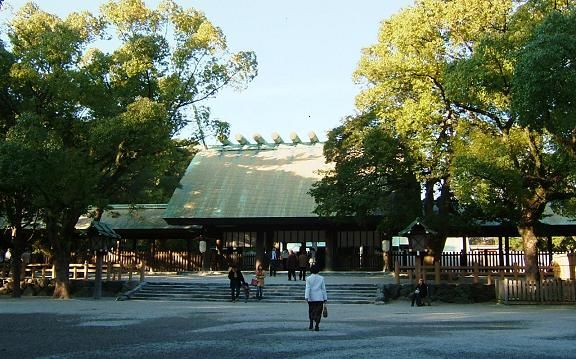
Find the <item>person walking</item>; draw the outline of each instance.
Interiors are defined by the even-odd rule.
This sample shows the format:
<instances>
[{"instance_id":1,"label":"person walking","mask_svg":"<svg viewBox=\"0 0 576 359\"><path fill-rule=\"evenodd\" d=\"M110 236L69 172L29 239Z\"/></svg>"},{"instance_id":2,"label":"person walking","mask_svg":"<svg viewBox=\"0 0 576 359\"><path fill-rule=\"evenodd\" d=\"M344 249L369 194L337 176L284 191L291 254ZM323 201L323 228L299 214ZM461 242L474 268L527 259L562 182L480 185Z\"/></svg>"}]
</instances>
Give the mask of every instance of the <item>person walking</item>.
<instances>
[{"instance_id":1,"label":"person walking","mask_svg":"<svg viewBox=\"0 0 576 359\"><path fill-rule=\"evenodd\" d=\"M298 267L298 258L292 249L291 251L290 249L286 265L287 266L288 276L288 280L292 280L292 276L296 281L296 270Z\"/></svg>"},{"instance_id":2,"label":"person walking","mask_svg":"<svg viewBox=\"0 0 576 359\"><path fill-rule=\"evenodd\" d=\"M256 289L256 298L260 301L263 297L263 290L265 278L265 272L261 264L258 265L258 266L255 274L257 282Z\"/></svg>"},{"instance_id":3,"label":"person walking","mask_svg":"<svg viewBox=\"0 0 576 359\"><path fill-rule=\"evenodd\" d=\"M308 304L309 330L319 331L319 325L322 317L323 307L328 300L324 277L318 274L319 272L319 265L313 265L311 269L311 275L306 278L305 295L305 299Z\"/></svg>"},{"instance_id":4,"label":"person walking","mask_svg":"<svg viewBox=\"0 0 576 359\"><path fill-rule=\"evenodd\" d=\"M231 301L234 302L239 298L242 285L246 285L243 275L241 271L236 264L232 264L228 273L228 277L230 281L231 297Z\"/></svg>"},{"instance_id":5,"label":"person walking","mask_svg":"<svg viewBox=\"0 0 576 359\"><path fill-rule=\"evenodd\" d=\"M305 280L306 278L306 274L309 263L309 259L305 250L302 250L299 255L298 257L299 277L300 280Z\"/></svg>"}]
</instances>

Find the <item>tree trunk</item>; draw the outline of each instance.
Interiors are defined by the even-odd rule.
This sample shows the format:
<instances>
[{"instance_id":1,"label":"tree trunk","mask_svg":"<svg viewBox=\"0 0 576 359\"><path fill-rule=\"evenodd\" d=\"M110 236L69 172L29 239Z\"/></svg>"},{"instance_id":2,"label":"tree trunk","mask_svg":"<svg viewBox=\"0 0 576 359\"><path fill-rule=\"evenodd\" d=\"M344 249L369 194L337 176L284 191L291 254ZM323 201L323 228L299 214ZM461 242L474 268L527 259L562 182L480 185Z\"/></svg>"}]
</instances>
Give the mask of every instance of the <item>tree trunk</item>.
<instances>
[{"instance_id":1,"label":"tree trunk","mask_svg":"<svg viewBox=\"0 0 576 359\"><path fill-rule=\"evenodd\" d=\"M518 229L523 241L524 256L526 271L526 278L530 280L537 280L539 277L538 254L537 251L537 238L534 232L534 227L530 225L520 225Z\"/></svg>"},{"instance_id":2,"label":"tree trunk","mask_svg":"<svg viewBox=\"0 0 576 359\"><path fill-rule=\"evenodd\" d=\"M24 251L25 243L22 235L21 226L17 225L13 227L11 232L13 247L12 257L10 265L13 283L12 298L21 298L21 282L22 278L21 267L21 258Z\"/></svg>"},{"instance_id":3,"label":"tree trunk","mask_svg":"<svg viewBox=\"0 0 576 359\"><path fill-rule=\"evenodd\" d=\"M53 298L58 299L70 299L69 267L70 261L71 246L75 233L75 226L83 209L71 208L69 209L49 211L45 218L48 239L52 246L52 250L55 270L55 288Z\"/></svg>"},{"instance_id":4,"label":"tree trunk","mask_svg":"<svg viewBox=\"0 0 576 359\"><path fill-rule=\"evenodd\" d=\"M70 299L69 267L69 257L68 253L62 250L61 246L58 246L55 252L54 261L55 273L55 289L53 295L53 299Z\"/></svg>"},{"instance_id":5,"label":"tree trunk","mask_svg":"<svg viewBox=\"0 0 576 359\"><path fill-rule=\"evenodd\" d=\"M63 233L57 229L60 227L55 217L47 217L46 220L47 235L52 247L52 255L55 272L53 276L55 288L53 295L53 298L58 299L70 299L69 271L69 264L70 260L69 255L69 246L67 242L67 238L64 238Z\"/></svg>"}]
</instances>

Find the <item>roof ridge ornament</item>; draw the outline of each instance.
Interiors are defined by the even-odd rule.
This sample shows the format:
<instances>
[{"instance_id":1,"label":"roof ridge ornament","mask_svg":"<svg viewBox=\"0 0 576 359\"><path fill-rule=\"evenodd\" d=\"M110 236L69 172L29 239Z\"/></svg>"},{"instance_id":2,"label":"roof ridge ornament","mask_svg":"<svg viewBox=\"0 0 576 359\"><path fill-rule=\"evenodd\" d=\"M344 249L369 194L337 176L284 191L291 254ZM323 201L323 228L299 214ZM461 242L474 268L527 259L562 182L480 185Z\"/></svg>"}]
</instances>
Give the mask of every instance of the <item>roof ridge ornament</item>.
<instances>
[{"instance_id":1,"label":"roof ridge ornament","mask_svg":"<svg viewBox=\"0 0 576 359\"><path fill-rule=\"evenodd\" d=\"M292 132L290 135L291 141L292 139L293 144L301 144L302 142L297 133L296 132Z\"/></svg>"},{"instance_id":2,"label":"roof ridge ornament","mask_svg":"<svg viewBox=\"0 0 576 359\"><path fill-rule=\"evenodd\" d=\"M272 138L275 144L280 145L278 144L283 144L284 142L282 138L277 132L273 132L272 134Z\"/></svg>"},{"instance_id":3,"label":"roof ridge ornament","mask_svg":"<svg viewBox=\"0 0 576 359\"><path fill-rule=\"evenodd\" d=\"M237 134L236 137L236 141L241 145L246 146L244 145L248 145L251 143L241 134Z\"/></svg>"},{"instance_id":4,"label":"roof ridge ornament","mask_svg":"<svg viewBox=\"0 0 576 359\"><path fill-rule=\"evenodd\" d=\"M267 143L265 139L258 133L255 133L253 136L253 138L258 145L266 145Z\"/></svg>"},{"instance_id":5,"label":"roof ridge ornament","mask_svg":"<svg viewBox=\"0 0 576 359\"><path fill-rule=\"evenodd\" d=\"M308 134L310 141L311 144L314 144L319 143L319 139L314 131L310 131Z\"/></svg>"}]
</instances>

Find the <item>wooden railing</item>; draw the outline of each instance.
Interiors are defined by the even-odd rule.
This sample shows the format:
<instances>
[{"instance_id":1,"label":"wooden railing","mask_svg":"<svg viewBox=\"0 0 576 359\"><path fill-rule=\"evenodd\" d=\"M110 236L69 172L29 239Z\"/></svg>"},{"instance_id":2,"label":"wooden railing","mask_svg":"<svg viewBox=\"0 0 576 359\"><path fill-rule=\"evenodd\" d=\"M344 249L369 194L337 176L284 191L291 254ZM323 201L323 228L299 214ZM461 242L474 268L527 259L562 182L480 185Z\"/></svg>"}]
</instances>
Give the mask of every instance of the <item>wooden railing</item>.
<instances>
[{"instance_id":1,"label":"wooden railing","mask_svg":"<svg viewBox=\"0 0 576 359\"><path fill-rule=\"evenodd\" d=\"M146 271L163 272L186 272L202 270L202 253L184 250L180 251L170 250L156 251L135 251L123 249L108 253L104 260L105 263L116 263L126 268L134 265L139 266L141 262L146 262ZM481 272L495 271L500 272L502 268L511 268L516 265L523 269L524 263L524 253L520 251L511 251L507 253L497 253L486 250L466 253L454 252L446 252L441 255L440 264L447 271L461 272L460 267L472 267L474 263L478 263ZM383 259L382 254L370 253L363 256L355 255L345 252L339 252L332 259L332 269L339 271L381 271L383 266ZM255 265L255 254L246 252L242 254L237 253L220 256L210 255L212 262L208 265L215 270L227 270L230 262L239 263L243 269L253 269ZM392 251L389 263L399 262L402 267L414 270L417 259L416 253L407 251ZM551 265L552 255L558 253L539 252L538 257L539 267L547 267Z\"/></svg>"},{"instance_id":2,"label":"wooden railing","mask_svg":"<svg viewBox=\"0 0 576 359\"><path fill-rule=\"evenodd\" d=\"M142 282L143 281L146 266L142 264L138 266L134 264L130 266L125 266L115 263L108 263L103 265L104 280L121 280L126 279L131 280L138 276ZM55 270L54 266L47 264L28 264L25 268L23 279L51 279L55 277ZM85 263L83 264L69 264L69 277L71 280L94 279L96 271L96 264Z\"/></svg>"},{"instance_id":3,"label":"wooden railing","mask_svg":"<svg viewBox=\"0 0 576 359\"><path fill-rule=\"evenodd\" d=\"M420 278L424 278L427 280L433 280L437 283L444 281L451 282L456 280L465 278L470 280L474 283L479 283L492 284L496 278L504 279L509 278L519 279L525 277L525 267L517 265L507 266L482 266L478 263L474 263L470 266L442 266L440 262L436 262L433 266L419 265L417 261L415 266L403 266L397 261L394 268L394 274L397 283L400 283L401 278L404 278L411 282L415 282ZM539 267L539 277L543 279L554 277L553 266Z\"/></svg>"},{"instance_id":4,"label":"wooden railing","mask_svg":"<svg viewBox=\"0 0 576 359\"><path fill-rule=\"evenodd\" d=\"M441 256L440 262L443 267L453 266L470 266L474 263L478 263L482 267L511 266L515 265L524 266L524 251L511 251L507 253L500 253L487 250L464 253L458 252L443 252ZM416 252L404 251L393 251L391 256L394 263L397 261L403 266L408 267L414 267L416 262L417 256ZM538 260L539 266L550 266L553 254L558 254L562 252L548 253L550 252L538 252Z\"/></svg>"},{"instance_id":5,"label":"wooden railing","mask_svg":"<svg viewBox=\"0 0 576 359\"><path fill-rule=\"evenodd\" d=\"M523 279L511 279L506 278L496 281L495 290L496 288L496 297L499 302L505 304L572 304L576 303L576 281L555 279L536 281L530 281Z\"/></svg>"}]
</instances>

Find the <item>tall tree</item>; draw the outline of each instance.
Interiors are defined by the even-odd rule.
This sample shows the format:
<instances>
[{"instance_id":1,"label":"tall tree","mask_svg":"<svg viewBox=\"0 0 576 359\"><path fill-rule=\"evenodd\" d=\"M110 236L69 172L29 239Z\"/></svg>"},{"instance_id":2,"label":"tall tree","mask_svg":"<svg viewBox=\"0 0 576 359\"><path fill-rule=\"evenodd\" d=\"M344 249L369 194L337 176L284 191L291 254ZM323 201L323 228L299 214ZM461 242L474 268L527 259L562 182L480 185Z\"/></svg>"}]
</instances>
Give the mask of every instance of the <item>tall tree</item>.
<instances>
[{"instance_id":1,"label":"tall tree","mask_svg":"<svg viewBox=\"0 0 576 359\"><path fill-rule=\"evenodd\" d=\"M512 6L498 16L501 20L497 32L485 32L469 57L459 60L449 69L450 93L458 107L467 112L460 123L457 156L453 169L455 190L462 204L479 211L480 217L514 223L522 237L527 275L534 280L538 276L537 237L536 229L547 205L556 202L556 207L561 208L562 202L576 197L574 156L570 136L576 132L575 122L571 119L575 114L567 105L566 99L556 90L571 82L575 72L569 63L576 53L559 33L570 36L573 31L573 9L569 4L552 1L527 1L518 6ZM535 59L540 59L543 63L536 64ZM544 61L543 54L551 55ZM553 54L561 47L564 51Z\"/></svg>"},{"instance_id":2,"label":"tall tree","mask_svg":"<svg viewBox=\"0 0 576 359\"><path fill-rule=\"evenodd\" d=\"M470 34L476 35L480 28L491 20L492 9L487 6L476 6L473 13L468 13L466 21L445 16L446 7L454 7L456 2L432 1L418 1L417 5L398 14L383 23L379 32L379 42L364 50L355 77L358 82L367 85L357 98L357 106L362 116L369 114L375 117L371 126L386 134L398 144L393 153L400 151L401 155L382 157L381 163L392 168L402 168L401 174L409 172L410 176L397 176L414 184L404 186L414 192L411 202L398 195L398 188L381 185L387 181L374 182L368 191L380 191L383 198L398 199L389 201L384 208L379 201L371 201L372 211L385 214L385 223L395 223L394 231L407 225L418 216L438 231L438 236L432 244L433 255L439 256L444 243L448 223L457 223L458 212L455 207L450 180L450 168L459 114L446 94L445 83L445 70L454 57L465 56L454 49L462 48L463 54L468 41L474 41ZM367 132L360 126L353 125L356 119L345 121L345 126L356 133L356 143L361 144ZM359 160L353 165L358 167L357 172L370 171L370 161ZM398 212L408 215L401 221L396 221L388 215ZM361 158L370 152L356 151L355 156ZM452 34L456 40L446 41L447 34ZM412 204L411 211L402 210L404 206ZM419 193L423 193L423 204L419 203ZM354 185L354 178L350 176L348 184ZM368 194L365 187L359 186L359 190ZM346 148L336 143L342 151ZM337 158L336 171L339 166Z\"/></svg>"},{"instance_id":3,"label":"tall tree","mask_svg":"<svg viewBox=\"0 0 576 359\"><path fill-rule=\"evenodd\" d=\"M9 34L11 52L15 59L10 69L11 91L18 95L12 101L19 134L31 128L41 152L42 181L34 202L41 208L57 271L55 297L66 299L69 295L68 268L70 251L74 236L74 227L80 215L86 212L88 205L101 208L118 199L132 202L165 180L177 152L176 142L170 139L191 121L188 111L192 105L215 95L225 86L243 86L256 75L256 58L252 52L228 53L223 33L208 21L202 13L193 9L185 10L171 1L164 1L154 11L138 0L124 0L105 3L99 16L74 13L63 19L44 12L33 4L27 4L11 22ZM90 47L97 39L115 37L121 45L110 53Z\"/></svg>"},{"instance_id":4,"label":"tall tree","mask_svg":"<svg viewBox=\"0 0 576 359\"><path fill-rule=\"evenodd\" d=\"M397 224L408 223L421 214L420 207L420 187L411 169L411 159L406 157L406 152L393 130L385 131L374 114L369 113L345 120L343 125L330 131L324 149L326 161L335 164L334 168L323 172L323 178L314 184L310 192L317 201L316 213L322 216L340 217L344 218L355 217L360 224L370 217L384 216L381 228L391 236L401 229Z\"/></svg>"},{"instance_id":5,"label":"tall tree","mask_svg":"<svg viewBox=\"0 0 576 359\"><path fill-rule=\"evenodd\" d=\"M411 171L421 185L424 198L423 210L432 227L440 230L454 224L465 214L477 219L495 219L515 224L523 239L528 275L536 278L537 266L535 227L547 204L556 200L566 200L574 197L573 164L570 153L575 131L571 108L573 103L569 85L572 78L572 30L564 16L573 12L570 4L544 0L540 1L420 0L414 5L384 22L380 30L378 43L365 50L355 76L368 87L357 98L357 105L361 112L375 114L383 131L397 135L405 158L410 159ZM441 227L434 223L434 218L440 218ZM358 161L358 165L366 169L365 161ZM551 91L538 86L545 83ZM539 71L535 77L532 66ZM390 188L382 187L382 191L389 192ZM357 135L363 139L362 130Z\"/></svg>"}]
</instances>

